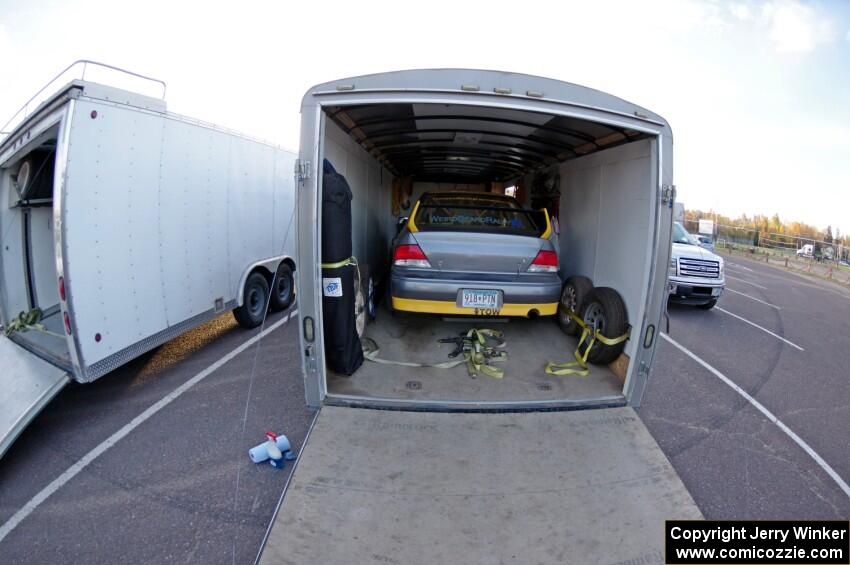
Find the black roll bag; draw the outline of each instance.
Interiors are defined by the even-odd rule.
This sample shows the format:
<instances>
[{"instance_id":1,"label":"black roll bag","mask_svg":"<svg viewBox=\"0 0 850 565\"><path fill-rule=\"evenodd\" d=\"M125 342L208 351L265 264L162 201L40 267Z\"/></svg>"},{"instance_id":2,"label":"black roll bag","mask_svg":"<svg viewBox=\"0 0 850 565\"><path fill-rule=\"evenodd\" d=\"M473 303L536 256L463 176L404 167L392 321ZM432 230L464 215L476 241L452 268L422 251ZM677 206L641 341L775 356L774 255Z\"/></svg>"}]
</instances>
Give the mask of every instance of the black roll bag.
<instances>
[{"instance_id":1,"label":"black roll bag","mask_svg":"<svg viewBox=\"0 0 850 565\"><path fill-rule=\"evenodd\" d=\"M328 160L324 160L323 167L322 211L322 289L323 321L326 357L326 363L331 370L346 375L352 375L364 361L361 343L356 331L355 314L355 286L357 277L356 266L348 260L352 257L351 208L352 193L346 179L335 170Z\"/></svg>"}]
</instances>

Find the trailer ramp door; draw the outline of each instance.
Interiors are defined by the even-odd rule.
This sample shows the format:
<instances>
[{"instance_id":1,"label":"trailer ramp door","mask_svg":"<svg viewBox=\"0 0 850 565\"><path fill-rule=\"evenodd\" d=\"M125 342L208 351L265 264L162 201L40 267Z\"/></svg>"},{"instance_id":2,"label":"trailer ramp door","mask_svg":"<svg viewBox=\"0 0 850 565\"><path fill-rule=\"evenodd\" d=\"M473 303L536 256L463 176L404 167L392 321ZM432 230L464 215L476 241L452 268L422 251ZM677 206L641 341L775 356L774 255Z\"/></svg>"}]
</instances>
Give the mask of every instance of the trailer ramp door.
<instances>
[{"instance_id":1,"label":"trailer ramp door","mask_svg":"<svg viewBox=\"0 0 850 565\"><path fill-rule=\"evenodd\" d=\"M562 412L484 413L447 413L386 411L324 406L300 456L298 466L270 530L259 562L264 563L662 563L664 519L701 519L700 512L671 465L631 407Z\"/></svg>"},{"instance_id":2,"label":"trailer ramp door","mask_svg":"<svg viewBox=\"0 0 850 565\"><path fill-rule=\"evenodd\" d=\"M42 360L32 353L14 343L0 332L0 458L28 424L59 391L71 380L65 371Z\"/></svg>"}]
</instances>

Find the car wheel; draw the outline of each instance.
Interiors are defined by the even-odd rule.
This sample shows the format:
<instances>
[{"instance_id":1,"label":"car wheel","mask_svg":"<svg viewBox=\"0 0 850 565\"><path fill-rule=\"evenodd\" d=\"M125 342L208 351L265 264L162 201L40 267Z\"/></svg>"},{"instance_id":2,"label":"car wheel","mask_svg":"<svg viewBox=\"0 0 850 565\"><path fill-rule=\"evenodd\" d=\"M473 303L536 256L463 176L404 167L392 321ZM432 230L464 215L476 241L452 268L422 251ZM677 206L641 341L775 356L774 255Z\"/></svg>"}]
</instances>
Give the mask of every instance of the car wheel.
<instances>
[{"instance_id":1,"label":"car wheel","mask_svg":"<svg viewBox=\"0 0 850 565\"><path fill-rule=\"evenodd\" d=\"M710 301L704 304L697 305L697 309L698 308L705 310L709 310L713 308L717 303L717 299L713 297Z\"/></svg>"},{"instance_id":2,"label":"car wheel","mask_svg":"<svg viewBox=\"0 0 850 565\"><path fill-rule=\"evenodd\" d=\"M355 324L358 337L362 337L364 333L370 317L374 317L371 312L374 312L374 307L373 298L370 298L373 291L373 286L368 266L358 266L359 274L355 291L355 302L354 306L355 312ZM371 308L370 301L372 302Z\"/></svg>"},{"instance_id":3,"label":"car wheel","mask_svg":"<svg viewBox=\"0 0 850 565\"><path fill-rule=\"evenodd\" d=\"M282 262L278 267L274 280L274 289L272 289L270 300L270 308L275 311L281 311L287 309L292 303L295 297L294 280L292 269L287 263Z\"/></svg>"},{"instance_id":4,"label":"car wheel","mask_svg":"<svg viewBox=\"0 0 850 565\"><path fill-rule=\"evenodd\" d=\"M269 300L269 285L265 277L261 273L253 272L247 279L243 292L243 305L233 310L234 317L241 326L248 329L259 326L263 321Z\"/></svg>"},{"instance_id":5,"label":"car wheel","mask_svg":"<svg viewBox=\"0 0 850 565\"><path fill-rule=\"evenodd\" d=\"M613 338L621 336L627 331L627 322L625 305L619 294L614 289L607 287L598 287L593 290L587 298L581 317L594 333L597 329L604 337ZM596 364L607 364L615 360L623 351L626 342L610 345L596 341L591 348L587 358L589 362Z\"/></svg>"},{"instance_id":6,"label":"car wheel","mask_svg":"<svg viewBox=\"0 0 850 565\"><path fill-rule=\"evenodd\" d=\"M592 282L589 278L581 276L570 276L563 285L558 310L557 321L561 329L568 335L578 335L580 327L567 313L567 310L571 310L579 316L581 311L588 296L593 290L593 286Z\"/></svg>"}]
</instances>

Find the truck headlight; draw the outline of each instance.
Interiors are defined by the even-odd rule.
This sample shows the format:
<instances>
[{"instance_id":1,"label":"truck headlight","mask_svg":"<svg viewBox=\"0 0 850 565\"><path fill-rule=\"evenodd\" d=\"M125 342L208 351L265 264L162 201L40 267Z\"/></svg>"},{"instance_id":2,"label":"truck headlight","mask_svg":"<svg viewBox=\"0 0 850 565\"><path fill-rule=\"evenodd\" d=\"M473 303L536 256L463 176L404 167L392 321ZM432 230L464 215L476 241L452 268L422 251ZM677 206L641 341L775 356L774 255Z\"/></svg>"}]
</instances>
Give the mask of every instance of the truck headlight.
<instances>
[{"instance_id":1,"label":"truck headlight","mask_svg":"<svg viewBox=\"0 0 850 565\"><path fill-rule=\"evenodd\" d=\"M668 271L669 275L674 276L678 275L677 274L677 261L675 258L671 258Z\"/></svg>"}]
</instances>

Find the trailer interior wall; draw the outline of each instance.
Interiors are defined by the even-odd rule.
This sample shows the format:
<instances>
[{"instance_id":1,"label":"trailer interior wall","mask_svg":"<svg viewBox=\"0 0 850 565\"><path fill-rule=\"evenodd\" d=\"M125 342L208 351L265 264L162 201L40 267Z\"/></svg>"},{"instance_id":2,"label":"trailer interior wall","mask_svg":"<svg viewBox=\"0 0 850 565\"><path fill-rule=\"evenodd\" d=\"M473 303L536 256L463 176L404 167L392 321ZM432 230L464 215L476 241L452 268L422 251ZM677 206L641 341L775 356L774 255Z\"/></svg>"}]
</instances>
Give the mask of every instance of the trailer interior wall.
<instances>
[{"instance_id":1,"label":"trailer interior wall","mask_svg":"<svg viewBox=\"0 0 850 565\"><path fill-rule=\"evenodd\" d=\"M648 290L650 264L649 257L652 251L652 214L651 190L657 183L656 139L644 139L567 161L554 168L561 178L560 221L559 243L561 247L560 260L562 279L572 275L583 275L589 277L597 287L606 286L616 289L625 301L628 318L633 325L644 319L645 297ZM633 358L639 339L630 339L626 344L625 353Z\"/></svg>"},{"instance_id":2,"label":"trailer interior wall","mask_svg":"<svg viewBox=\"0 0 850 565\"><path fill-rule=\"evenodd\" d=\"M422 402L568 402L585 403L598 399L622 399L624 382L606 366L591 366L590 377L551 377L542 372L546 361L570 361L577 344L575 338L562 334L552 316L534 320L512 319L507 324L472 318L461 322L435 317L394 318L385 299L379 307L377 319L366 327L366 335L378 343L381 358L407 362L430 363L445 361L449 348L436 342L471 327L493 326L506 332L509 354L504 381L495 381L484 376L470 380L463 365L452 370L384 365L367 362L350 377L330 373L326 375L327 391L332 398L365 398ZM622 294L631 324L640 326L644 313L652 247L652 194L657 180L655 138L640 138L630 142L569 159L546 170L536 169L520 177L528 188L537 173L560 174L561 278L576 274L589 276L596 286L611 286ZM391 258L391 244L399 217L408 216L414 203L426 191L487 191L493 181L510 184L506 178L482 178L480 182L461 182L447 163L446 180L413 181L410 207L393 216L391 202L393 173L364 148L361 133L359 142L326 114L324 121L323 156L346 178L352 190L352 232L354 256L376 276L386 276ZM632 358L638 339L629 340L625 352ZM530 208L531 192L525 189L523 205ZM504 127L515 136L516 125ZM529 118L545 122L546 117Z\"/></svg>"},{"instance_id":3,"label":"trailer interior wall","mask_svg":"<svg viewBox=\"0 0 850 565\"><path fill-rule=\"evenodd\" d=\"M368 265L371 273L382 273L388 268L391 241L395 234L395 222L392 214L390 194L393 179L393 175L336 124L329 120L325 121L324 156L348 182L353 194L352 205L352 242L353 254L361 265Z\"/></svg>"}]
</instances>

